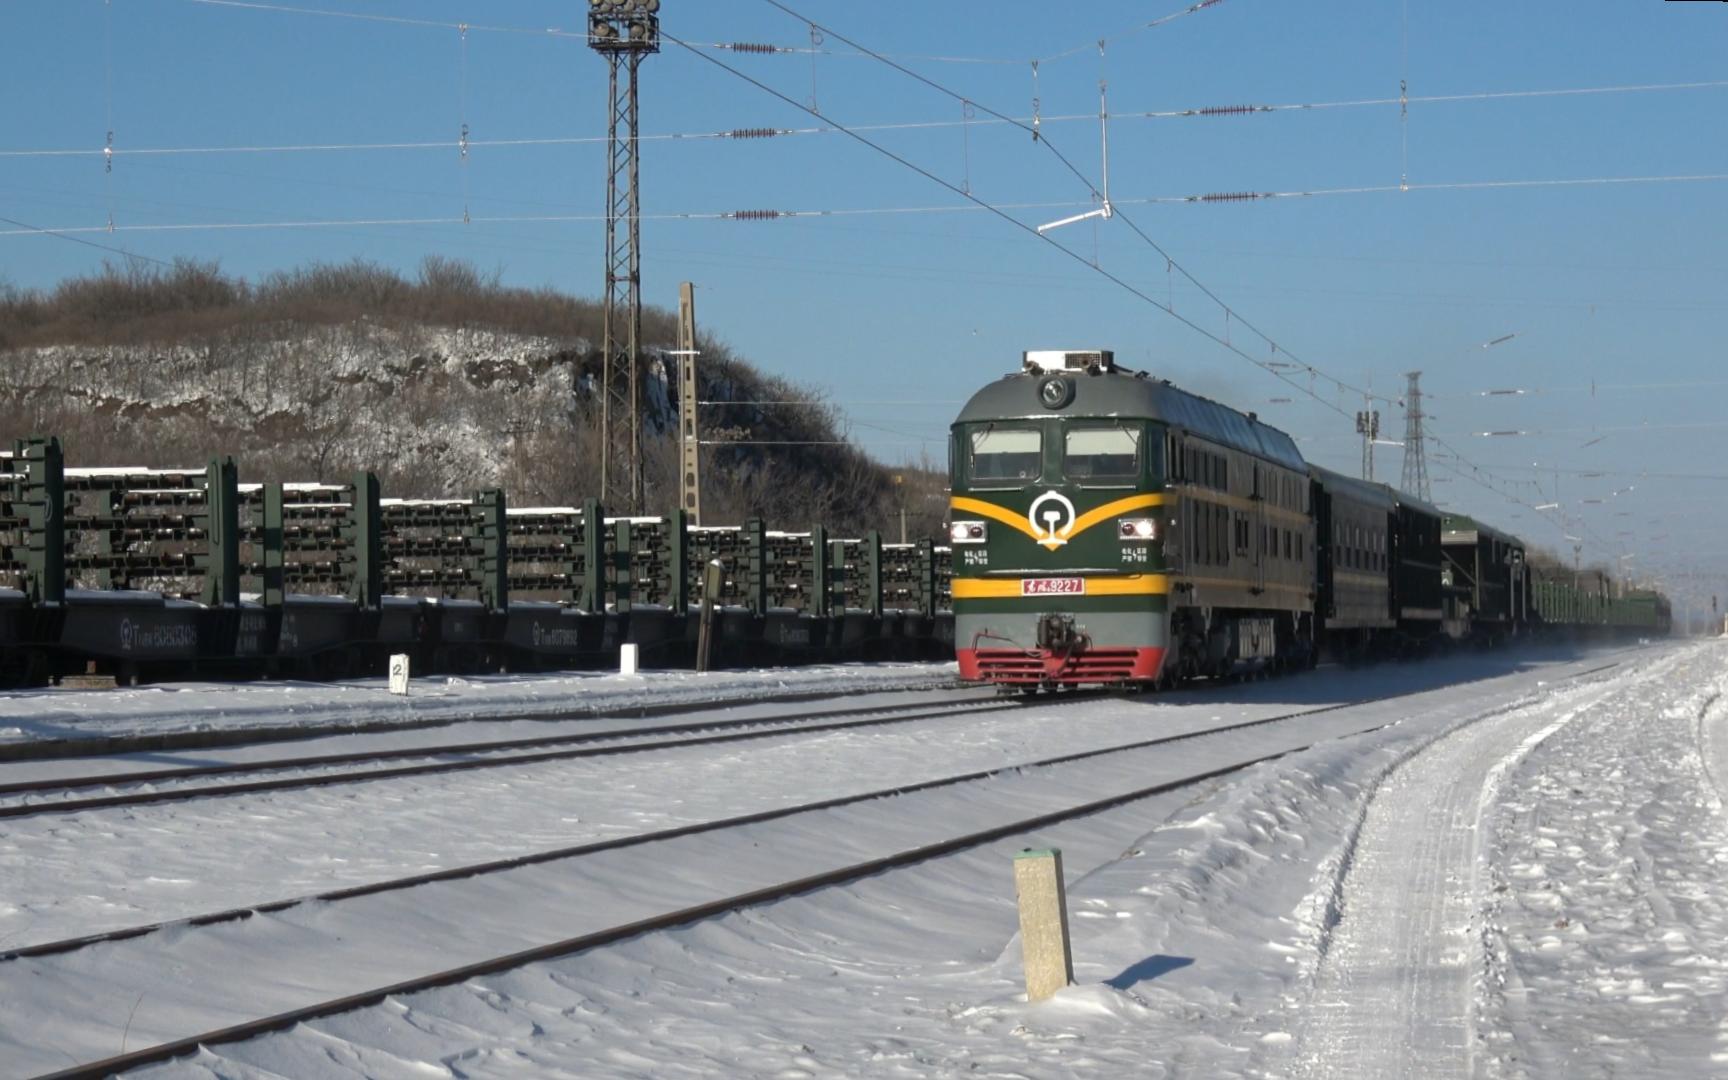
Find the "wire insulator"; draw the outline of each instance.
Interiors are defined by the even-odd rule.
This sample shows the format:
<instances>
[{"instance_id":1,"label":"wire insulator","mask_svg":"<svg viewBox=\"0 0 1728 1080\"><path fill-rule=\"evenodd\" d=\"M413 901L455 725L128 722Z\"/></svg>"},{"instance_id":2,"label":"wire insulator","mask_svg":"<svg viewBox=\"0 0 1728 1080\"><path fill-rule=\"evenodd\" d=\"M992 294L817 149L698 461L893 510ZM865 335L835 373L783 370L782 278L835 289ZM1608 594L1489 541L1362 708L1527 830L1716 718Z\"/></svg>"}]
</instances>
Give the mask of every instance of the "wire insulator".
<instances>
[{"instance_id":1,"label":"wire insulator","mask_svg":"<svg viewBox=\"0 0 1728 1080\"><path fill-rule=\"evenodd\" d=\"M738 139L748 139L769 138L790 133L784 129L768 128L737 128L725 133L727 138Z\"/></svg>"},{"instance_id":2,"label":"wire insulator","mask_svg":"<svg viewBox=\"0 0 1728 1080\"><path fill-rule=\"evenodd\" d=\"M1257 200L1272 197L1268 194L1252 192L1230 192L1226 193L1211 193L1188 197L1189 202L1236 202Z\"/></svg>"},{"instance_id":3,"label":"wire insulator","mask_svg":"<svg viewBox=\"0 0 1728 1080\"><path fill-rule=\"evenodd\" d=\"M785 216L789 216L787 212L769 209L761 210L742 210L732 212L727 216L734 220L743 221L759 221L772 220Z\"/></svg>"},{"instance_id":4,"label":"wire insulator","mask_svg":"<svg viewBox=\"0 0 1728 1080\"><path fill-rule=\"evenodd\" d=\"M1206 116L1224 116L1245 115L1273 111L1270 106L1245 105L1236 105L1205 107L1193 111L1193 115Z\"/></svg>"},{"instance_id":5,"label":"wire insulator","mask_svg":"<svg viewBox=\"0 0 1728 1080\"><path fill-rule=\"evenodd\" d=\"M772 44L762 43L733 42L723 47L729 50L738 53L755 54L772 54L789 50Z\"/></svg>"}]
</instances>

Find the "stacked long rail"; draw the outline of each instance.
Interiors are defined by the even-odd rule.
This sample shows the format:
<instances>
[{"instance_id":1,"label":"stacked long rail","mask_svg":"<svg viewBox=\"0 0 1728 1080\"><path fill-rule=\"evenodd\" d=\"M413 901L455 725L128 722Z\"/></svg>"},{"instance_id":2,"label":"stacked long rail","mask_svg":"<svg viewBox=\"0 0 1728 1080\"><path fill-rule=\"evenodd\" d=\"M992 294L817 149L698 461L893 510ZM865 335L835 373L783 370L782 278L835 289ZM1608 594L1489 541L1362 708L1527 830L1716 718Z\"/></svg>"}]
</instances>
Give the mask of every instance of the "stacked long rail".
<instances>
[{"instance_id":1,"label":"stacked long rail","mask_svg":"<svg viewBox=\"0 0 1728 1080\"><path fill-rule=\"evenodd\" d=\"M511 507L504 492L490 489L462 499L414 500L383 498L374 475L362 472L346 483L242 483L233 459L212 460L206 469L67 468L57 439L33 439L0 458L0 684L37 684L66 674L103 673L123 682L171 674L342 676L382 672L388 655L407 653L418 671L471 671L596 666L614 661L620 644L635 643L653 663L681 665L693 658L701 604L715 606L715 663L941 656L951 648L947 553L929 541L885 545L877 534L841 539L819 525L802 532L773 531L759 519L734 528L695 528L681 511L659 518L609 518L595 500L578 507ZM719 589L704 596L710 562L720 563Z\"/></svg>"}]
</instances>

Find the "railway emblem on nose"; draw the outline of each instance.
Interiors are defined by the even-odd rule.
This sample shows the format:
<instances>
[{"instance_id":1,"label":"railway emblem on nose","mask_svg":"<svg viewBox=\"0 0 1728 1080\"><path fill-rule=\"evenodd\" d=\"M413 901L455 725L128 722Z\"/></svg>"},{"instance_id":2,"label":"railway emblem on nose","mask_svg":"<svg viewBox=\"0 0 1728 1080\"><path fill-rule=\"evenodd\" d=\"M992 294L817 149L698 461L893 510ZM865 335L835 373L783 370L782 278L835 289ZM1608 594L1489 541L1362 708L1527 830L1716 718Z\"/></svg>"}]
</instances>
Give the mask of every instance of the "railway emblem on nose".
<instances>
[{"instance_id":1,"label":"railway emblem on nose","mask_svg":"<svg viewBox=\"0 0 1728 1080\"><path fill-rule=\"evenodd\" d=\"M1076 510L1071 501L1059 492L1052 490L1039 495L1032 503L1027 513L1027 519L1038 543L1051 550L1066 544L1068 535L1076 521Z\"/></svg>"}]
</instances>

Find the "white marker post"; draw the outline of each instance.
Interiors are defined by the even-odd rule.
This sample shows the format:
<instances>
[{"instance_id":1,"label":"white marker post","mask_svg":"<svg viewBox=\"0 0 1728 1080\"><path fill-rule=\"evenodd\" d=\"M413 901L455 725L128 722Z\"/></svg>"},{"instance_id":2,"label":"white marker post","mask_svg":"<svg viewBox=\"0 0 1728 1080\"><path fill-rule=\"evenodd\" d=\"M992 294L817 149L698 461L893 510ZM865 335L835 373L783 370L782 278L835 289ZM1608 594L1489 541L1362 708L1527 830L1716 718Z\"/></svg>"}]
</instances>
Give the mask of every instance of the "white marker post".
<instances>
[{"instance_id":1,"label":"white marker post","mask_svg":"<svg viewBox=\"0 0 1728 1080\"><path fill-rule=\"evenodd\" d=\"M1025 849L1013 858L1028 1003L1036 1003L1045 1000L1073 982L1070 943L1060 849L1037 850Z\"/></svg>"},{"instance_id":2,"label":"white marker post","mask_svg":"<svg viewBox=\"0 0 1728 1080\"><path fill-rule=\"evenodd\" d=\"M388 672L389 676L389 693L406 696L409 692L410 664L410 658L408 654L395 654L390 657Z\"/></svg>"},{"instance_id":3,"label":"white marker post","mask_svg":"<svg viewBox=\"0 0 1728 1080\"><path fill-rule=\"evenodd\" d=\"M637 643L622 643L620 647L619 659L620 659L619 671L620 675L635 675L638 671L638 662L639 658L638 647Z\"/></svg>"}]
</instances>

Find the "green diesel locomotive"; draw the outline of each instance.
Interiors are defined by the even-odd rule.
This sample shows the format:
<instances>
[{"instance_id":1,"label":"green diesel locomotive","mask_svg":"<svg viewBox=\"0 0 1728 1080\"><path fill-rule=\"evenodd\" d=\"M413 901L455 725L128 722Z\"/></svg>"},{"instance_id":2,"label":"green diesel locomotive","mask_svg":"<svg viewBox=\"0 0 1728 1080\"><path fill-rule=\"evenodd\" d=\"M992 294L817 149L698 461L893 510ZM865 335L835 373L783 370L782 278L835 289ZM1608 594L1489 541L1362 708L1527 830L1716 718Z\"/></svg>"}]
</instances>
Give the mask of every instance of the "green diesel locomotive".
<instances>
[{"instance_id":1,"label":"green diesel locomotive","mask_svg":"<svg viewBox=\"0 0 1728 1080\"><path fill-rule=\"evenodd\" d=\"M951 525L956 647L962 678L1008 684L1151 683L1238 670L1311 664L1316 654L1313 609L1316 552L1307 467L1289 435L1256 419L1147 375L1117 368L1108 350L1025 353L1022 370L983 388L965 405L953 427Z\"/></svg>"},{"instance_id":2,"label":"green diesel locomotive","mask_svg":"<svg viewBox=\"0 0 1728 1080\"><path fill-rule=\"evenodd\" d=\"M1143 374L1119 369L1108 351L1026 352L1021 371L984 387L965 405L951 431L951 531L956 652L963 679L1026 687L1090 684L1144 685L1313 665L1323 652L1341 659L1414 654L1441 642L1471 640L1488 645L1529 633L1669 632L1668 602L1652 592L1614 598L1606 579L1596 588L1576 574L1531 574L1523 541L1383 485L1353 479L1305 462L1289 435L1257 419Z\"/></svg>"}]
</instances>

